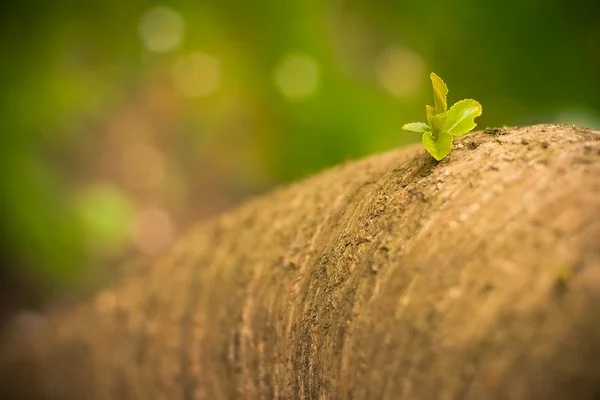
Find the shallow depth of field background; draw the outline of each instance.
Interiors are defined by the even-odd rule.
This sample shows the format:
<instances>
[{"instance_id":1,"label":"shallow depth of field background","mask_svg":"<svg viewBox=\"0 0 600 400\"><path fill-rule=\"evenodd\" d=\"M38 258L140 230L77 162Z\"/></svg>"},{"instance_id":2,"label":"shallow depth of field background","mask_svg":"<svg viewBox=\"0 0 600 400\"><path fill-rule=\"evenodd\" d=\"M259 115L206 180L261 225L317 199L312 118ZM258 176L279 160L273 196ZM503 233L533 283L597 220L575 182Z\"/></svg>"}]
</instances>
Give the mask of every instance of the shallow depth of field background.
<instances>
[{"instance_id":1,"label":"shallow depth of field background","mask_svg":"<svg viewBox=\"0 0 600 400\"><path fill-rule=\"evenodd\" d=\"M140 0L54 1L12 0L0 5L0 172L0 226L2 242L2 276L36 281L58 288L138 256L156 257L196 222L215 215L247 198L339 163L419 141L419 136L399 131L402 123L425 120L425 105L432 102L428 73L435 71L448 83L450 104L468 96L481 102L484 112L478 127L555 122L574 123L600 129L600 2L556 0L455 1L407 0L364 1L340 0L226 0L145 2Z\"/></svg>"}]
</instances>

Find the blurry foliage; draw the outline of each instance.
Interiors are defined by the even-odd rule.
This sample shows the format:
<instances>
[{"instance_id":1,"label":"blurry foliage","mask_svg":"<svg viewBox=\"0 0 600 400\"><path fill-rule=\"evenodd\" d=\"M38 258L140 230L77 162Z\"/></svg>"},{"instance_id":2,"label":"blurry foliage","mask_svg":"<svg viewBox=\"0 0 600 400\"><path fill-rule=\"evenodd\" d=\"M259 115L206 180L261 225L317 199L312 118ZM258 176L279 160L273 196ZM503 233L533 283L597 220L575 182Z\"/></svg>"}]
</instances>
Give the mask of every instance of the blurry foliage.
<instances>
[{"instance_id":1,"label":"blurry foliage","mask_svg":"<svg viewBox=\"0 0 600 400\"><path fill-rule=\"evenodd\" d=\"M544 122L572 122L599 127L600 96L599 3L558 0L508 0L500 3L464 0L443 3L422 0L346 1L293 0L288 2L228 0L144 2L58 0L51 3L17 0L1 3L0 123L2 128L0 206L4 264L51 284L65 285L91 266L104 264L137 252L155 255L192 222L212 214L249 195L301 177L334 164L415 141L414 137L399 131L403 123L420 118L431 95L427 74L435 69L452 85L454 98L473 97L480 101L487 112L479 119L479 127Z\"/></svg>"}]
</instances>

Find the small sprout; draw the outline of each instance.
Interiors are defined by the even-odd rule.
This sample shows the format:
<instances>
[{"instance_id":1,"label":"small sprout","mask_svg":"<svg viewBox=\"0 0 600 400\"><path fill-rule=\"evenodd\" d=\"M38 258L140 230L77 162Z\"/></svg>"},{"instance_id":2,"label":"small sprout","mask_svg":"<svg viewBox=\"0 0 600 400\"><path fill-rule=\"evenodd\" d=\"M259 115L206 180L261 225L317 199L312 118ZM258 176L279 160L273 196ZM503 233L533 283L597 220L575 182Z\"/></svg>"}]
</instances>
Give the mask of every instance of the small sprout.
<instances>
[{"instance_id":1,"label":"small sprout","mask_svg":"<svg viewBox=\"0 0 600 400\"><path fill-rule=\"evenodd\" d=\"M447 109L447 96L448 90L446 85L442 79L433 72L430 76L433 85L434 101L434 107L426 105L427 123L419 122L405 124L402 129L408 131L422 133L422 142L425 148L438 162L448 155L452 147L453 137L463 135L474 129L476 125L474 119L482 114L482 107L477 101L470 99L461 100Z\"/></svg>"}]
</instances>

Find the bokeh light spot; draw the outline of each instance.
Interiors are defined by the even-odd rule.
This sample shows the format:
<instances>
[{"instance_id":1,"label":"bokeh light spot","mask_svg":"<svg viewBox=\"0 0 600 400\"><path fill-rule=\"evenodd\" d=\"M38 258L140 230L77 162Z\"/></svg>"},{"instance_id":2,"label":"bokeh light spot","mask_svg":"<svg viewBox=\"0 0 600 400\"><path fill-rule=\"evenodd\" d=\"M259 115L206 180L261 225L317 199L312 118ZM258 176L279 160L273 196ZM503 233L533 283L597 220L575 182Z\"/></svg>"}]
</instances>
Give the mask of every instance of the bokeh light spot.
<instances>
[{"instance_id":1,"label":"bokeh light spot","mask_svg":"<svg viewBox=\"0 0 600 400\"><path fill-rule=\"evenodd\" d=\"M316 93L319 85L320 72L318 63L312 56L304 54L292 54L285 55L279 63L274 72L274 83L284 97L290 100L300 100L307 99Z\"/></svg>"},{"instance_id":2,"label":"bokeh light spot","mask_svg":"<svg viewBox=\"0 0 600 400\"><path fill-rule=\"evenodd\" d=\"M145 47L150 51L160 53L171 51L177 49L182 44L184 33L184 21L181 14L169 8L162 6L157 6L147 10L140 19L138 26L138 32L142 40Z\"/></svg>"},{"instance_id":3,"label":"bokeh light spot","mask_svg":"<svg viewBox=\"0 0 600 400\"><path fill-rule=\"evenodd\" d=\"M421 57L416 53L404 47L398 46L387 48L378 58L376 64L376 71L378 80L381 86L389 92L392 96L399 98L406 98L418 92L421 87L422 76L425 70L425 66Z\"/></svg>"},{"instance_id":4,"label":"bokeh light spot","mask_svg":"<svg viewBox=\"0 0 600 400\"><path fill-rule=\"evenodd\" d=\"M168 245L173 241L175 234L174 225L171 216L165 211L156 207L147 207L140 209L132 222L130 231L132 240L135 246L145 255L155 255L159 253Z\"/></svg>"},{"instance_id":5,"label":"bokeh light spot","mask_svg":"<svg viewBox=\"0 0 600 400\"><path fill-rule=\"evenodd\" d=\"M164 154L156 148L143 142L139 142L134 144L124 155L121 167L129 183L135 187L151 189L155 188L164 182L166 174L166 162Z\"/></svg>"},{"instance_id":6,"label":"bokeh light spot","mask_svg":"<svg viewBox=\"0 0 600 400\"><path fill-rule=\"evenodd\" d=\"M221 65L219 60L213 56L205 53L198 52L183 56L176 60L172 70L173 81L178 90L186 96L194 98L208 97L217 91L221 83Z\"/></svg>"},{"instance_id":7,"label":"bokeh light spot","mask_svg":"<svg viewBox=\"0 0 600 400\"><path fill-rule=\"evenodd\" d=\"M115 252L121 249L127 243L127 230L132 212L132 207L129 200L125 194L115 186L105 183L88 185L76 196L76 208L86 234L90 251Z\"/></svg>"}]
</instances>

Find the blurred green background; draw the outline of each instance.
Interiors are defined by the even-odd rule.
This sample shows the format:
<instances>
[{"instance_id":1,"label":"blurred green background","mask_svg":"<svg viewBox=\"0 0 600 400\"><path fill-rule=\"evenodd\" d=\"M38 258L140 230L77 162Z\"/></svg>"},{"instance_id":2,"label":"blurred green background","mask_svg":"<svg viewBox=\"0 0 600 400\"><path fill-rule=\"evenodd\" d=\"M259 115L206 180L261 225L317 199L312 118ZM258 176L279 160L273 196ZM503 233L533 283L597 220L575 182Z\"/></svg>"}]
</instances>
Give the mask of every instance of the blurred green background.
<instances>
[{"instance_id":1,"label":"blurred green background","mask_svg":"<svg viewBox=\"0 0 600 400\"><path fill-rule=\"evenodd\" d=\"M572 123L600 128L600 3L562 0L507 0L502 2L409 0L363 1L272 0L140 1L20 1L4 1L0 7L1 84L0 205L2 252L1 291L27 282L37 289L62 288L98 273L101 269L141 255L154 258L195 222L210 217L248 197L341 162L419 141L419 136L399 131L405 122L424 120L424 105L433 103L428 75L433 70L448 82L450 103L469 96L481 102L484 110L478 127L556 122Z\"/></svg>"}]
</instances>

